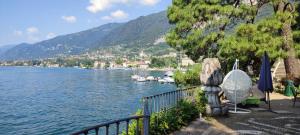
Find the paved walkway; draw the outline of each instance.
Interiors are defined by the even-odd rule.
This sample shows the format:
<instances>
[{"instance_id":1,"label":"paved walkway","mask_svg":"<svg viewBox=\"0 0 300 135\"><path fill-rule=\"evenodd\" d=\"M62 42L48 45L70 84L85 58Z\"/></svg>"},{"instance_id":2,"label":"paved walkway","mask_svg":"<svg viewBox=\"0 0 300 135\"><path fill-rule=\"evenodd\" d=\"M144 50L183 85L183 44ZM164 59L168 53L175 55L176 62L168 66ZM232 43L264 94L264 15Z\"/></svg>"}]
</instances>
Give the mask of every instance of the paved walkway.
<instances>
[{"instance_id":1,"label":"paved walkway","mask_svg":"<svg viewBox=\"0 0 300 135\"><path fill-rule=\"evenodd\" d=\"M275 93L271 95L271 107L274 112L267 111L268 105L262 102L258 108L249 108L252 112L248 114L230 114L225 117L217 117L212 120L208 120L198 119L192 123L187 127L184 128L179 131L173 133L172 135L206 135L233 134L266 135L280 135L287 134L296 135L300 135L300 102L296 102L296 107L292 107L292 100L290 97L286 97L280 94Z\"/></svg>"}]
</instances>

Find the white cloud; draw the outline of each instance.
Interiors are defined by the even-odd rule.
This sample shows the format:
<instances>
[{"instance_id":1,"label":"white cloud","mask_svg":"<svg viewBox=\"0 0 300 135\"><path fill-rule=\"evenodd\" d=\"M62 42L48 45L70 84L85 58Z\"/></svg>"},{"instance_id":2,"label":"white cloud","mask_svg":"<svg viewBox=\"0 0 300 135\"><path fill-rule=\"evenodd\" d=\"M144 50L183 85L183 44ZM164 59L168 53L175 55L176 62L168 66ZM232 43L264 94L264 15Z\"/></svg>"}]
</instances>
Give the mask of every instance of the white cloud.
<instances>
[{"instance_id":1,"label":"white cloud","mask_svg":"<svg viewBox=\"0 0 300 135\"><path fill-rule=\"evenodd\" d=\"M14 36L15 36L20 39L25 40L25 42L32 43L38 42L39 41L45 38L41 38L41 34L38 28L34 26L32 26L25 29L19 30L14 30L13 32Z\"/></svg>"},{"instance_id":2,"label":"white cloud","mask_svg":"<svg viewBox=\"0 0 300 135\"><path fill-rule=\"evenodd\" d=\"M115 18L119 18L117 19L122 18L127 18L128 14L121 10L117 10L111 13L111 17Z\"/></svg>"},{"instance_id":3,"label":"white cloud","mask_svg":"<svg viewBox=\"0 0 300 135\"><path fill-rule=\"evenodd\" d=\"M61 18L65 21L69 23L75 23L77 20L78 19L74 16L62 16Z\"/></svg>"},{"instance_id":4,"label":"white cloud","mask_svg":"<svg viewBox=\"0 0 300 135\"><path fill-rule=\"evenodd\" d=\"M97 13L98 12L103 11L111 7L112 5L117 4L125 4L129 2L129 0L90 0L90 5L87 7L85 8L89 11L93 13Z\"/></svg>"},{"instance_id":5,"label":"white cloud","mask_svg":"<svg viewBox=\"0 0 300 135\"><path fill-rule=\"evenodd\" d=\"M37 27L33 26L29 27L26 29L26 33L28 34L26 34L28 42L33 43L39 41L40 39L38 35L39 35L39 29Z\"/></svg>"},{"instance_id":6,"label":"white cloud","mask_svg":"<svg viewBox=\"0 0 300 135\"><path fill-rule=\"evenodd\" d=\"M109 16L104 16L100 19L105 20L110 20L119 19L123 19L128 17L128 14L121 10L117 10L113 12L111 12Z\"/></svg>"},{"instance_id":7,"label":"white cloud","mask_svg":"<svg viewBox=\"0 0 300 135\"><path fill-rule=\"evenodd\" d=\"M50 39L56 37L56 34L51 32L46 35L46 39Z\"/></svg>"},{"instance_id":8,"label":"white cloud","mask_svg":"<svg viewBox=\"0 0 300 135\"><path fill-rule=\"evenodd\" d=\"M15 36L22 36L23 34L23 32L19 30L16 30L13 32Z\"/></svg>"},{"instance_id":9,"label":"white cloud","mask_svg":"<svg viewBox=\"0 0 300 135\"><path fill-rule=\"evenodd\" d=\"M32 27L34 26L30 27L26 29L28 35L29 34L34 34L39 32L39 29L36 27Z\"/></svg>"},{"instance_id":10,"label":"white cloud","mask_svg":"<svg viewBox=\"0 0 300 135\"><path fill-rule=\"evenodd\" d=\"M148 5L151 6L156 4L160 2L160 0L140 0L140 3L144 5Z\"/></svg>"}]
</instances>

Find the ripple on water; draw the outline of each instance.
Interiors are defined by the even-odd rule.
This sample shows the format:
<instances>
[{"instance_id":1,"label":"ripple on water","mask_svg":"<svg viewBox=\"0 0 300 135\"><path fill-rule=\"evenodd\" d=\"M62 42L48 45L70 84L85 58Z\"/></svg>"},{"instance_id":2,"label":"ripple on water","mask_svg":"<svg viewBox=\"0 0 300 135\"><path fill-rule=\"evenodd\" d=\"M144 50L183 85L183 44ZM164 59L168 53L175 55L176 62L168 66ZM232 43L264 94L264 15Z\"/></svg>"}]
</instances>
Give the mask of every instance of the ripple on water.
<instances>
[{"instance_id":1,"label":"ripple on water","mask_svg":"<svg viewBox=\"0 0 300 135\"><path fill-rule=\"evenodd\" d=\"M86 70L67 68L42 68L20 67L0 67L0 130L0 134L12 134L16 135L31 134L39 135L46 134L57 134L55 135L67 134L98 123L114 119L128 116L134 113L140 105L140 98L144 96L151 95L167 91L175 90L175 86L167 84L161 84L153 82L141 83L133 82L130 78L132 71L114 70L115 71L105 70ZM162 74L158 72L151 72L148 74Z\"/></svg>"}]
</instances>

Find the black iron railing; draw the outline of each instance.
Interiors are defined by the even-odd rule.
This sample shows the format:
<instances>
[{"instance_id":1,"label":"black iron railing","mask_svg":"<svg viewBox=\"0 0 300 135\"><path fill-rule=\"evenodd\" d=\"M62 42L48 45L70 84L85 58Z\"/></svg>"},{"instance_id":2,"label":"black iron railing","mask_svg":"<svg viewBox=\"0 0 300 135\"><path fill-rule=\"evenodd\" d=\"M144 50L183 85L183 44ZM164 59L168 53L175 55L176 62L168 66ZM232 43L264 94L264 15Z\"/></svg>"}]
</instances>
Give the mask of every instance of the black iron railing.
<instances>
[{"instance_id":1,"label":"black iron railing","mask_svg":"<svg viewBox=\"0 0 300 135\"><path fill-rule=\"evenodd\" d=\"M101 133L99 132L101 128L105 129L104 135L105 134L107 135L112 134L117 135L124 131L120 128L120 124L125 123L126 123L125 130L126 135L128 135L128 130L130 122L136 120L137 125L136 126L136 134L142 133L143 135L147 135L149 134L150 122L150 115L155 112L159 112L164 111L177 105L178 101L185 99L194 100L195 98L196 87L189 87L191 88L180 89L173 91L163 93L142 98L143 100L144 105L143 110L143 115L130 117L116 120L104 123L84 129L71 135L88 135L89 133L93 133L97 135ZM109 130L112 125L116 126L115 132L110 134ZM143 122L143 131L138 131L141 129L139 123L140 120L144 121Z\"/></svg>"},{"instance_id":2,"label":"black iron railing","mask_svg":"<svg viewBox=\"0 0 300 135\"><path fill-rule=\"evenodd\" d=\"M126 118L116 120L104 123L94 126L90 127L78 132L71 134L74 135L88 135L88 134L93 132L94 134L98 135L100 134L100 130L102 127L105 131L104 130L104 134L108 135L110 134L109 131L111 130L109 130L112 125L114 125L116 126L115 131L113 134L118 135L123 132L122 128L120 131L120 126L122 123L126 123L125 130L126 135L128 135L129 130L128 132L130 122L134 120L135 120L137 124L135 133L140 133L139 121L144 119L148 119L149 116L146 116L143 115L139 116L134 116Z\"/></svg>"}]
</instances>

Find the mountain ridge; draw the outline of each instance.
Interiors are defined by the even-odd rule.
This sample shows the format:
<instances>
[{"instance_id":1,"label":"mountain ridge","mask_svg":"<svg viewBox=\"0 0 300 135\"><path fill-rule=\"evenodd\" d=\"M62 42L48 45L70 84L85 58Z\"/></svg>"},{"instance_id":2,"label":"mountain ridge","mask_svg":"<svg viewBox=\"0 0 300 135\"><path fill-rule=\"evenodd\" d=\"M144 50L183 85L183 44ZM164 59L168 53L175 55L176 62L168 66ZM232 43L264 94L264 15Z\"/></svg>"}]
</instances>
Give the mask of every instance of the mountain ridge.
<instances>
[{"instance_id":1,"label":"mountain ridge","mask_svg":"<svg viewBox=\"0 0 300 135\"><path fill-rule=\"evenodd\" d=\"M101 48L119 45L124 45L128 47L137 46L143 47L153 45L156 39L160 38L163 35L169 30L170 26L167 18L166 11L162 11L160 12L151 14L146 16L142 16L124 23L110 23L86 30L74 33L59 36L32 44L19 44L14 47L9 49L5 52L0 55L0 60L23 60L42 59L56 57L82 54L82 53Z\"/></svg>"}]
</instances>

